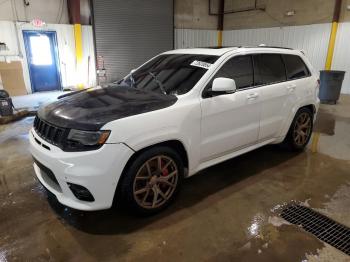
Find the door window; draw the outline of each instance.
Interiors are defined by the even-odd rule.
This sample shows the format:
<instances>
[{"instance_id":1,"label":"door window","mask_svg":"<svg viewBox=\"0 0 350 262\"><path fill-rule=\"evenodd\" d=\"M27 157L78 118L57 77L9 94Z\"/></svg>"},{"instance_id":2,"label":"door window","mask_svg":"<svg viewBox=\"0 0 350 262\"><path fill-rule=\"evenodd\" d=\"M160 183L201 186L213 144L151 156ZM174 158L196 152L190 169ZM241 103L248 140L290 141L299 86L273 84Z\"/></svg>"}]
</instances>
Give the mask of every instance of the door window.
<instances>
[{"instance_id":1,"label":"door window","mask_svg":"<svg viewBox=\"0 0 350 262\"><path fill-rule=\"evenodd\" d=\"M300 57L295 55L283 55L283 59L285 63L287 75L288 80L291 80L306 77L310 75L309 71Z\"/></svg>"},{"instance_id":2,"label":"door window","mask_svg":"<svg viewBox=\"0 0 350 262\"><path fill-rule=\"evenodd\" d=\"M53 61L52 62L51 46L49 37L45 35L39 35L37 36L30 36L30 45L32 57L32 61L30 62L34 65L42 65L40 66L47 65L51 65Z\"/></svg>"},{"instance_id":3,"label":"door window","mask_svg":"<svg viewBox=\"0 0 350 262\"><path fill-rule=\"evenodd\" d=\"M254 71L255 85L264 85L286 81L286 76L285 67L281 55L277 54L261 54L253 56L254 60Z\"/></svg>"},{"instance_id":4,"label":"door window","mask_svg":"<svg viewBox=\"0 0 350 262\"><path fill-rule=\"evenodd\" d=\"M212 84L215 78L223 77L226 78L234 79L236 84L237 89L241 89L253 86L254 82L253 75L253 65L251 56L238 56L231 59L224 64L215 75L207 86L206 90L211 89Z\"/></svg>"}]
</instances>

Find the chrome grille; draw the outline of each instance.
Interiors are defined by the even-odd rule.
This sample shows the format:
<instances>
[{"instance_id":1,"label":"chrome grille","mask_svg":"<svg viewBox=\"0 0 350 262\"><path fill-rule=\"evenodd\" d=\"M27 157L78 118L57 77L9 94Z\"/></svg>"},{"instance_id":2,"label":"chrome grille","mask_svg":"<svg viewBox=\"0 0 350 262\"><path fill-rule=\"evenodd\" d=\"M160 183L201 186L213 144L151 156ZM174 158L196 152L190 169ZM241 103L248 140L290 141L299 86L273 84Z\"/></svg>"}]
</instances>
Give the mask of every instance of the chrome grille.
<instances>
[{"instance_id":1,"label":"chrome grille","mask_svg":"<svg viewBox=\"0 0 350 262\"><path fill-rule=\"evenodd\" d=\"M54 126L42 120L38 117L36 116L35 120L34 121L34 128L36 132L41 138L54 145L60 145L62 142L64 137L65 129Z\"/></svg>"}]
</instances>

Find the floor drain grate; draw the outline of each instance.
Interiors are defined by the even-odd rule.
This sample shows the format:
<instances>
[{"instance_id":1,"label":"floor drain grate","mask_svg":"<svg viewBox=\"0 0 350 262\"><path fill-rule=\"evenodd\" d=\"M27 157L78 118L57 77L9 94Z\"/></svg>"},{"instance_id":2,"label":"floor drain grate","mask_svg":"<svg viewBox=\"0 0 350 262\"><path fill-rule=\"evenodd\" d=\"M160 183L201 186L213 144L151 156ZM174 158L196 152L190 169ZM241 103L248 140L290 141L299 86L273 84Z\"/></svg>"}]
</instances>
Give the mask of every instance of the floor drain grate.
<instances>
[{"instance_id":1,"label":"floor drain grate","mask_svg":"<svg viewBox=\"0 0 350 262\"><path fill-rule=\"evenodd\" d=\"M290 223L300 226L306 231L311 233L321 240L327 243L349 255L350 255L350 229L347 227L338 223L331 219L309 208L303 206L297 205L288 205L282 212L280 216Z\"/></svg>"}]
</instances>

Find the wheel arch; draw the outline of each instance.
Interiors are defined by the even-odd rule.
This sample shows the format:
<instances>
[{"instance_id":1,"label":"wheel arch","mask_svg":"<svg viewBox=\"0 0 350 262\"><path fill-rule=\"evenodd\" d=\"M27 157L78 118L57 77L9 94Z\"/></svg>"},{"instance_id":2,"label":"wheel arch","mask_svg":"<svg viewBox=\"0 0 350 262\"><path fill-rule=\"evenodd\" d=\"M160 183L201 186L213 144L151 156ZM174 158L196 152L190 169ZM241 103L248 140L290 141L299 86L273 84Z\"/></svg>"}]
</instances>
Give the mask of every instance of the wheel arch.
<instances>
[{"instance_id":1,"label":"wheel arch","mask_svg":"<svg viewBox=\"0 0 350 262\"><path fill-rule=\"evenodd\" d=\"M317 106L316 108L315 104L309 103L305 103L307 104L297 106L294 108L286 120L286 121L283 127L279 136L279 139L274 143L279 143L283 141L285 138L292 123L295 116L300 109L304 108L308 108L313 113L314 117L317 111Z\"/></svg>"},{"instance_id":2,"label":"wheel arch","mask_svg":"<svg viewBox=\"0 0 350 262\"><path fill-rule=\"evenodd\" d=\"M307 104L309 105L305 105L299 108L296 112L301 109L304 108L308 108L314 115L316 112L316 106L313 104Z\"/></svg>"},{"instance_id":3,"label":"wheel arch","mask_svg":"<svg viewBox=\"0 0 350 262\"><path fill-rule=\"evenodd\" d=\"M189 165L188 153L183 143L179 140L175 139L170 139L172 140L168 140L160 142L144 147L143 148L136 151L129 160L128 163L130 162L140 154L152 148L161 146L165 146L170 148L174 150L178 153L180 157L183 162L184 167L188 169Z\"/></svg>"},{"instance_id":4,"label":"wheel arch","mask_svg":"<svg viewBox=\"0 0 350 262\"><path fill-rule=\"evenodd\" d=\"M119 198L120 200L120 191L121 193L120 187L126 171L137 157L144 152L152 148L160 146L165 146L170 148L176 151L179 155L182 161L185 168L185 177L186 175L186 169L190 168L189 167L189 164L188 153L183 143L179 140L175 139L170 139L172 140L169 140L150 145L138 150L130 157L125 166L117 184L116 191L115 191L113 203L114 203L114 206Z\"/></svg>"}]
</instances>

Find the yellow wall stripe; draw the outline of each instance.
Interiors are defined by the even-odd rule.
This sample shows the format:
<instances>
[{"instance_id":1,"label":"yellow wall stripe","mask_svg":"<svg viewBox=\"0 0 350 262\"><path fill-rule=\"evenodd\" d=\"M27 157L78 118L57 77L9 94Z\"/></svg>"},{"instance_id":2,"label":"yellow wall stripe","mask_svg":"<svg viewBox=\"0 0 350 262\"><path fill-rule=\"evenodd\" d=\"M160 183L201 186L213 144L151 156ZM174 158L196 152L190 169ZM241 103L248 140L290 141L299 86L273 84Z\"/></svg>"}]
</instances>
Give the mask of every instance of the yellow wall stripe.
<instances>
[{"instance_id":1,"label":"yellow wall stripe","mask_svg":"<svg viewBox=\"0 0 350 262\"><path fill-rule=\"evenodd\" d=\"M338 26L338 22L333 22L329 41L327 56L325 68L327 70L331 70L333 57L335 45L336 38Z\"/></svg>"},{"instance_id":2,"label":"yellow wall stripe","mask_svg":"<svg viewBox=\"0 0 350 262\"><path fill-rule=\"evenodd\" d=\"M223 33L220 29L218 32L217 39L217 43L218 47L222 47L223 41L223 34L222 36Z\"/></svg>"},{"instance_id":3,"label":"yellow wall stripe","mask_svg":"<svg viewBox=\"0 0 350 262\"><path fill-rule=\"evenodd\" d=\"M81 24L74 24L74 30L75 40L76 56L77 62L78 64L82 62L83 57L82 42L82 33Z\"/></svg>"},{"instance_id":4,"label":"yellow wall stripe","mask_svg":"<svg viewBox=\"0 0 350 262\"><path fill-rule=\"evenodd\" d=\"M82 79L79 78L79 75L81 75L83 56L82 37L82 31L81 24L74 24L74 30L75 42L76 60L76 68L78 76L78 80L79 82L77 84L78 88L84 88L84 86L82 82Z\"/></svg>"}]
</instances>

